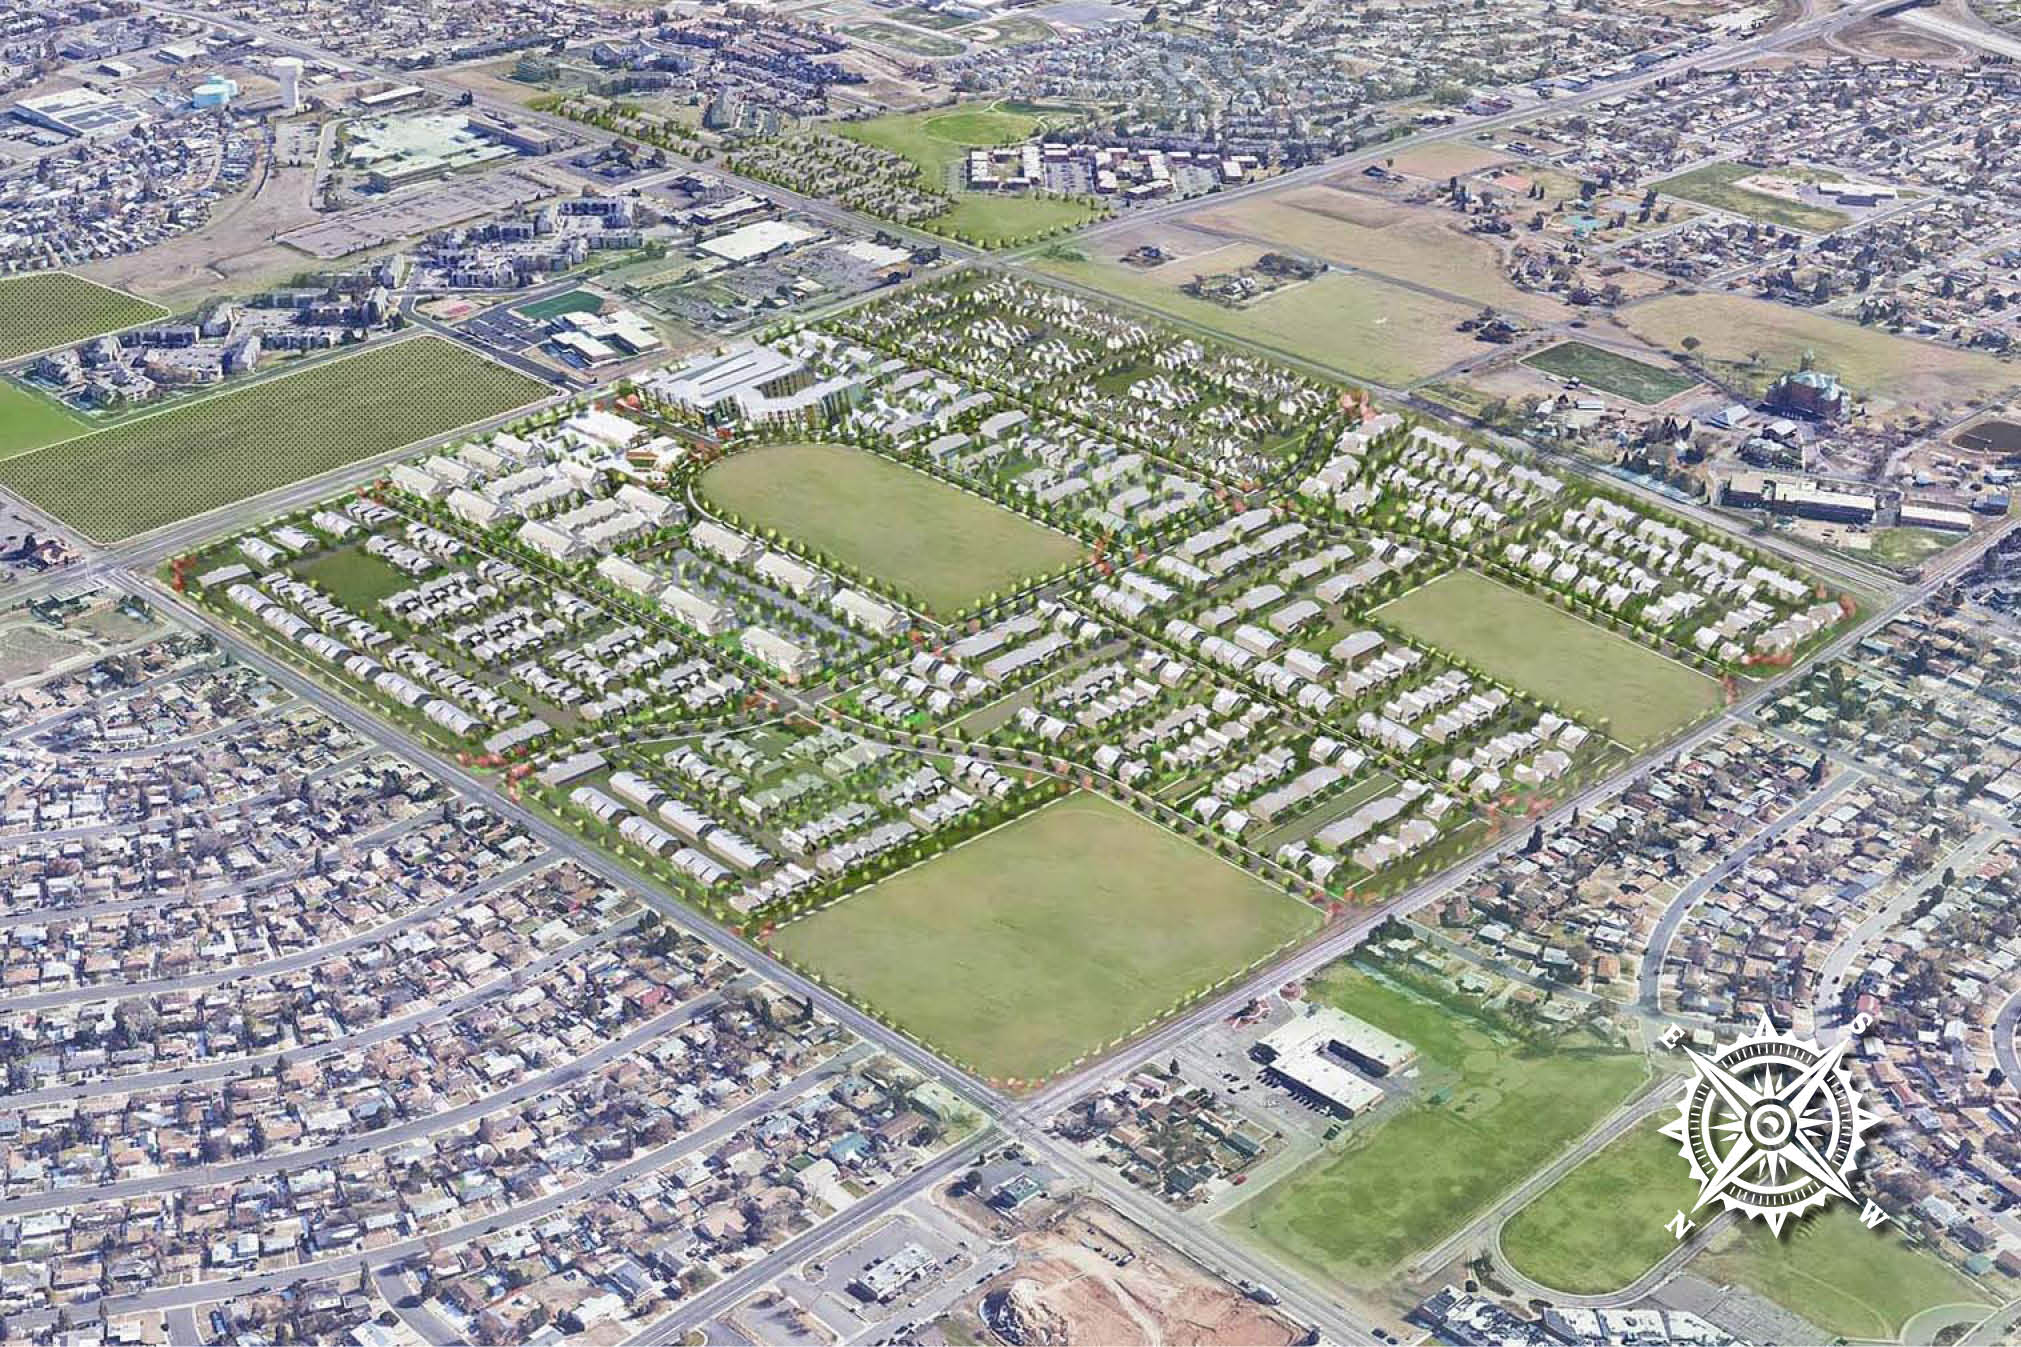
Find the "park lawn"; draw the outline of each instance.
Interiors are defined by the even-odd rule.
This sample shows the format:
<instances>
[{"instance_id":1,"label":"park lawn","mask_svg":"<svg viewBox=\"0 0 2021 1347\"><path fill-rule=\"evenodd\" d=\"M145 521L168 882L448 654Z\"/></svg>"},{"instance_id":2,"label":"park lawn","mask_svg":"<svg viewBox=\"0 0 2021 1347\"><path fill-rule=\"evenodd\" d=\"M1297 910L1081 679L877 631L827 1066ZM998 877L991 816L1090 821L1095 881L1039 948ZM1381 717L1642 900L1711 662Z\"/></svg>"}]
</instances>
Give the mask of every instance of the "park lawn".
<instances>
[{"instance_id":1,"label":"park lawn","mask_svg":"<svg viewBox=\"0 0 2021 1347\"><path fill-rule=\"evenodd\" d=\"M1146 306L1207 331L1233 337L1379 385L1403 388L1477 353L1480 347L1456 324L1477 314L1474 308L1396 286L1362 273L1332 270L1236 309L1186 295L1179 288L1204 266L1222 272L1252 264L1266 249L1250 245L1234 245L1144 271L1116 262L1044 255L1035 261L1036 269Z\"/></svg>"},{"instance_id":2,"label":"park lawn","mask_svg":"<svg viewBox=\"0 0 2021 1347\"><path fill-rule=\"evenodd\" d=\"M1798 369L1806 351L1815 352L1818 368L1835 374L1858 395L1926 403L1959 403L1982 400L2021 382L2021 372L1985 353L1959 350L1905 338L1819 314L1738 295L1701 294L1664 296L1621 310L1621 321L1637 336L1666 350L1683 350L1686 337L1700 341L1699 357L1720 363L1739 381L1760 392L1782 372Z\"/></svg>"},{"instance_id":3,"label":"park lawn","mask_svg":"<svg viewBox=\"0 0 2021 1347\"><path fill-rule=\"evenodd\" d=\"M1746 216L1780 227L1812 233L1826 233L1848 224L1851 217L1838 209L1784 198L1735 185L1741 180L1765 172L1761 168L1735 163L1714 163L1652 184L1657 192Z\"/></svg>"},{"instance_id":4,"label":"park lawn","mask_svg":"<svg viewBox=\"0 0 2021 1347\"><path fill-rule=\"evenodd\" d=\"M1420 640L1451 651L1547 705L1555 703L1590 725L1604 720L1608 733L1628 747L1644 747L1701 718L1722 704L1721 684L1624 636L1599 627L1535 597L1466 569L1447 573L1375 610L1377 616Z\"/></svg>"},{"instance_id":5,"label":"park lawn","mask_svg":"<svg viewBox=\"0 0 2021 1347\"><path fill-rule=\"evenodd\" d=\"M99 541L115 541L434 436L535 401L547 392L546 385L433 336L380 344L357 354L322 360L301 370L185 402L0 462L0 482Z\"/></svg>"},{"instance_id":6,"label":"park lawn","mask_svg":"<svg viewBox=\"0 0 2021 1347\"><path fill-rule=\"evenodd\" d=\"M1100 797L1076 793L778 930L771 945L930 1046L990 1078L1029 1081L1044 1078L1167 1015L1187 999L1317 928L1319 914L1208 852Z\"/></svg>"},{"instance_id":7,"label":"park lawn","mask_svg":"<svg viewBox=\"0 0 2021 1347\"><path fill-rule=\"evenodd\" d=\"M1986 1303L1993 1297L1932 1255L1908 1246L1892 1221L1871 1231L1860 1223L1856 1210L1840 1202L1787 1226L1780 1239L1758 1222L1747 1222L1727 1244L1692 1261L1689 1271L1717 1284L1736 1283L1747 1286L1827 1332L1855 1339L1895 1340L1908 1320L1938 1306Z\"/></svg>"},{"instance_id":8,"label":"park lawn","mask_svg":"<svg viewBox=\"0 0 2021 1347\"><path fill-rule=\"evenodd\" d=\"M1662 1120L1653 1120L1607 1144L1515 1214L1501 1231L1501 1252L1516 1272L1554 1290L1577 1295L1606 1294L1629 1286L1672 1249L1676 1242L1663 1224L1678 1210L1691 1211L1697 1191L1676 1143L1657 1133Z\"/></svg>"},{"instance_id":9,"label":"park lawn","mask_svg":"<svg viewBox=\"0 0 2021 1347\"><path fill-rule=\"evenodd\" d=\"M1099 211L1087 201L1057 197L1043 198L1011 194L997 195L962 192L957 194L952 208L922 223L937 233L966 238L981 247L1000 247L1033 240L1058 230L1075 228L1097 218Z\"/></svg>"},{"instance_id":10,"label":"park lawn","mask_svg":"<svg viewBox=\"0 0 2021 1347\"><path fill-rule=\"evenodd\" d=\"M1872 536L1871 556L1890 566L1905 567L1915 566L1965 540L1970 535L1944 532L1916 527L1895 527L1876 530Z\"/></svg>"},{"instance_id":11,"label":"park lawn","mask_svg":"<svg viewBox=\"0 0 2021 1347\"><path fill-rule=\"evenodd\" d=\"M916 598L926 610L945 617L987 596L1079 562L1085 551L1079 542L987 500L863 450L824 443L759 447L733 456L705 470L699 488L711 503L756 527L769 527Z\"/></svg>"},{"instance_id":12,"label":"park lawn","mask_svg":"<svg viewBox=\"0 0 2021 1347\"><path fill-rule=\"evenodd\" d=\"M303 578L318 584L357 611L369 612L387 596L412 586L414 580L382 560L364 551L362 545L352 544L311 558L298 568Z\"/></svg>"},{"instance_id":13,"label":"park lawn","mask_svg":"<svg viewBox=\"0 0 2021 1347\"><path fill-rule=\"evenodd\" d=\"M1563 378L1576 378L1589 386L1647 405L1655 405L1699 384L1695 377L1579 341L1566 341L1525 358L1522 363Z\"/></svg>"},{"instance_id":14,"label":"park lawn","mask_svg":"<svg viewBox=\"0 0 2021 1347\"><path fill-rule=\"evenodd\" d=\"M34 389L24 387L9 380L0 379L0 459L32 450L84 433L90 424L54 399Z\"/></svg>"},{"instance_id":15,"label":"park lawn","mask_svg":"<svg viewBox=\"0 0 2021 1347\"><path fill-rule=\"evenodd\" d=\"M1396 1267L1454 1233L1621 1103L1646 1077L1645 1065L1637 1053L1526 1050L1469 1014L1437 1004L1355 970L1336 967L1307 992L1416 1045L1425 1078L1443 1082L1435 1092L1387 1116L1351 1126L1346 1149L1320 1155L1222 1218L1227 1225L1318 1276L1366 1289L1386 1281Z\"/></svg>"},{"instance_id":16,"label":"park lawn","mask_svg":"<svg viewBox=\"0 0 2021 1347\"><path fill-rule=\"evenodd\" d=\"M0 278L0 360L6 360L124 328L167 315L166 308L68 273L49 271Z\"/></svg>"}]
</instances>

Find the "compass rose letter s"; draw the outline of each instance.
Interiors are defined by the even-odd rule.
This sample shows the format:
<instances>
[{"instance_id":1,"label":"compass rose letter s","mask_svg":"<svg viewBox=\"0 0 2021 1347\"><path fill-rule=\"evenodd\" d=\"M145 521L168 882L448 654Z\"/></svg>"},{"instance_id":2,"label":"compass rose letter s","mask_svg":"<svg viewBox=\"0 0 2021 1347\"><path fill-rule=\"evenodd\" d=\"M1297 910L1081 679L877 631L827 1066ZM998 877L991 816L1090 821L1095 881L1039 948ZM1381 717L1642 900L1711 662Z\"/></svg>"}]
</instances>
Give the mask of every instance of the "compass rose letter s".
<instances>
[{"instance_id":1,"label":"compass rose letter s","mask_svg":"<svg viewBox=\"0 0 2021 1347\"><path fill-rule=\"evenodd\" d=\"M1757 1032L1710 1056L1685 1048L1695 1071L1678 1105L1678 1115L1661 1130L1678 1144L1700 1187L1696 1209L1716 1200L1726 1209L1763 1220L1779 1235L1786 1221L1837 1197L1859 1206L1849 1182L1866 1130L1878 1119L1866 1111L1853 1087L1846 1052L1867 1026L1863 1016L1837 1045L1823 1049L1814 1041L1779 1032L1764 1018Z\"/></svg>"}]
</instances>

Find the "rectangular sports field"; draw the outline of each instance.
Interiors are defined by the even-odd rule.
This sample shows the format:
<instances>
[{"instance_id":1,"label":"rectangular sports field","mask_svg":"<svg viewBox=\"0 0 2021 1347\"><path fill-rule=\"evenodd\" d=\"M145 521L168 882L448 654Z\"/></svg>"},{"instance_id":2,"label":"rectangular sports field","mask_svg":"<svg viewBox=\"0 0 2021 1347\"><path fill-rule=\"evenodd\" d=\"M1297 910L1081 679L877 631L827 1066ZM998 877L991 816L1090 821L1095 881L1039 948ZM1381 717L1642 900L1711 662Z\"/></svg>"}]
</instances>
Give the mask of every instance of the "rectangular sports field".
<instances>
[{"instance_id":1,"label":"rectangular sports field","mask_svg":"<svg viewBox=\"0 0 2021 1347\"><path fill-rule=\"evenodd\" d=\"M425 337L374 346L361 353L318 362L300 371L186 402L0 462L0 481L90 536L109 543L469 424L536 400L547 386L436 337Z\"/></svg>"},{"instance_id":2,"label":"rectangular sports field","mask_svg":"<svg viewBox=\"0 0 2021 1347\"><path fill-rule=\"evenodd\" d=\"M1610 735L1632 748L1654 742L1695 721L1722 704L1720 683L1620 635L1580 619L1542 600L1468 570L1453 570L1375 610L1377 616L1417 638L1455 653L1539 701L1560 706L1590 726L1605 719Z\"/></svg>"},{"instance_id":3,"label":"rectangular sports field","mask_svg":"<svg viewBox=\"0 0 2021 1347\"><path fill-rule=\"evenodd\" d=\"M1640 1055L1622 1052L1529 1051L1466 1013L1443 1006L1354 970L1337 967L1308 988L1308 995L1339 1007L1416 1046L1429 1095L1393 1114L1353 1125L1344 1149L1324 1152L1222 1218L1229 1226L1323 1278L1369 1288L1387 1279L1395 1267L1445 1239L1616 1107L1646 1076Z\"/></svg>"},{"instance_id":4,"label":"rectangular sports field","mask_svg":"<svg viewBox=\"0 0 2021 1347\"><path fill-rule=\"evenodd\" d=\"M1099 797L1076 793L777 931L773 946L936 1049L994 1079L1041 1079L1174 1009L1177 1003L1317 927L1320 914L1187 841Z\"/></svg>"},{"instance_id":5,"label":"rectangular sports field","mask_svg":"<svg viewBox=\"0 0 2021 1347\"><path fill-rule=\"evenodd\" d=\"M164 316L168 309L64 272L43 272L0 278L0 361L74 342Z\"/></svg>"},{"instance_id":6,"label":"rectangular sports field","mask_svg":"<svg viewBox=\"0 0 2021 1347\"><path fill-rule=\"evenodd\" d=\"M1526 357L1522 363L1563 378L1575 378L1593 387L1647 405L1659 403L1697 385L1697 378L1582 342L1567 341Z\"/></svg>"},{"instance_id":7,"label":"rectangular sports field","mask_svg":"<svg viewBox=\"0 0 2021 1347\"><path fill-rule=\"evenodd\" d=\"M944 617L994 592L1004 591L1078 561L1085 553L1078 541L958 488L865 451L829 444L765 446L732 456L706 470L699 487L709 502L755 526L766 526L916 597L924 609Z\"/></svg>"}]
</instances>

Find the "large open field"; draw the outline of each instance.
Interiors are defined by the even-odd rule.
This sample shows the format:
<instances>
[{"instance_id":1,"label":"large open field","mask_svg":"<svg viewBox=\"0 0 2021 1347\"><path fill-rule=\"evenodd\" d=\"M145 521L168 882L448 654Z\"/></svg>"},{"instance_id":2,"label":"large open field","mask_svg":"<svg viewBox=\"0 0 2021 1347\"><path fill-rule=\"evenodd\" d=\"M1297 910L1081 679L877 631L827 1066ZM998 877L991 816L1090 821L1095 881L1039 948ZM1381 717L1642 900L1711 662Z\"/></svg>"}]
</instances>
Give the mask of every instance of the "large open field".
<instances>
[{"instance_id":1,"label":"large open field","mask_svg":"<svg viewBox=\"0 0 2021 1347\"><path fill-rule=\"evenodd\" d=\"M1678 1210L1691 1210L1697 1191L1675 1142L1658 1135L1659 1118L1618 1138L1586 1160L1512 1217L1502 1231L1501 1251L1517 1272L1549 1288L1571 1294L1604 1294L1629 1286L1674 1247L1675 1241L1663 1224Z\"/></svg>"},{"instance_id":2,"label":"large open field","mask_svg":"<svg viewBox=\"0 0 2021 1347\"><path fill-rule=\"evenodd\" d=\"M1021 143L1049 124L1044 119L1000 102L967 104L912 113L890 113L863 121L835 123L837 133L905 157L918 167L922 183L933 190L954 193L954 208L924 223L937 232L965 237L986 248L1016 243L1093 219L1097 212L1091 203L1075 200L964 191L959 176L959 166L970 147Z\"/></svg>"},{"instance_id":3,"label":"large open field","mask_svg":"<svg viewBox=\"0 0 2021 1347\"><path fill-rule=\"evenodd\" d=\"M1699 384L1697 379L1681 372L1641 361L1583 342L1567 340L1523 359L1522 363L1562 378L1576 378L1589 386L1647 405L1655 405Z\"/></svg>"},{"instance_id":4,"label":"large open field","mask_svg":"<svg viewBox=\"0 0 2021 1347\"><path fill-rule=\"evenodd\" d=\"M1667 350L1681 350L1686 336L1701 341L1700 358L1717 364L1737 382L1762 390L1781 372L1798 368L1805 351L1815 351L1818 367L1835 374L1857 394L1935 406L1985 398L2000 390L2021 384L2021 367L2004 364L1990 355L1946 348L1813 313L1737 295L1668 295L1622 310L1621 321L1638 336Z\"/></svg>"},{"instance_id":5,"label":"large open field","mask_svg":"<svg viewBox=\"0 0 2021 1347\"><path fill-rule=\"evenodd\" d=\"M988 1076L1029 1080L1049 1075L1172 1010L1176 1004L1317 926L1318 914L1207 852L1099 797L1075 794L779 930L773 946L861 1002L888 1015L917 1038Z\"/></svg>"},{"instance_id":6,"label":"large open field","mask_svg":"<svg viewBox=\"0 0 2021 1347\"><path fill-rule=\"evenodd\" d=\"M1186 217L1189 227L1269 244L1453 295L1473 306L1490 306L1547 320L1565 317L1568 308L1552 297L1518 289L1505 276L1498 250L1487 238L1452 228L1450 212L1392 204L1329 187L1306 187L1249 198L1227 205L1209 203Z\"/></svg>"},{"instance_id":7,"label":"large open field","mask_svg":"<svg viewBox=\"0 0 2021 1347\"><path fill-rule=\"evenodd\" d=\"M89 424L53 398L8 380L0 380L0 459L31 450L83 433Z\"/></svg>"},{"instance_id":8,"label":"large open field","mask_svg":"<svg viewBox=\"0 0 2021 1347\"><path fill-rule=\"evenodd\" d=\"M183 403L0 462L0 481L101 542L130 536L510 410L543 396L546 386L441 339L422 337L378 346L258 383Z\"/></svg>"},{"instance_id":9,"label":"large open field","mask_svg":"<svg viewBox=\"0 0 2021 1347\"><path fill-rule=\"evenodd\" d=\"M1386 1279L1394 1268L1455 1232L1622 1102L1645 1079L1644 1063L1634 1053L1528 1052L1464 1013L1435 1004L1358 971L1337 969L1308 992L1415 1044L1431 1094L1391 1116L1351 1127L1345 1150L1321 1155L1227 1215L1226 1223L1322 1277L1368 1288Z\"/></svg>"},{"instance_id":10,"label":"large open field","mask_svg":"<svg viewBox=\"0 0 2021 1347\"><path fill-rule=\"evenodd\" d=\"M1693 1261L1689 1270L1711 1282L1747 1285L1827 1332L1855 1339L1895 1340L1908 1320L1939 1306L1981 1303L1990 1311L1992 1297L1933 1256L1907 1246L1892 1222L1870 1231L1859 1222L1856 1211L1840 1202L1789 1226L1779 1240L1758 1223L1750 1222L1724 1246Z\"/></svg>"},{"instance_id":11,"label":"large open field","mask_svg":"<svg viewBox=\"0 0 2021 1347\"><path fill-rule=\"evenodd\" d=\"M1179 289L1197 273L1229 270L1251 264L1266 249L1246 243L1233 245L1143 271L1117 262L1044 257L1035 264L1039 270L1139 303L1206 330L1239 338L1381 385L1401 387L1427 377L1484 349L1455 325L1475 314L1474 308L1392 285L1364 273L1330 271L1237 309L1183 294Z\"/></svg>"},{"instance_id":12,"label":"large open field","mask_svg":"<svg viewBox=\"0 0 2021 1347\"><path fill-rule=\"evenodd\" d=\"M1722 690L1716 681L1636 643L1473 571L1457 570L1441 576L1376 610L1378 616L1417 638L1463 656L1492 675L1546 703L1555 703L1590 725L1605 720L1611 736L1633 748L1654 742L1707 714L1721 704Z\"/></svg>"},{"instance_id":13,"label":"large open field","mask_svg":"<svg viewBox=\"0 0 2021 1347\"><path fill-rule=\"evenodd\" d=\"M1737 185L1742 181L1765 171L1757 167L1733 163L1713 163L1652 184L1659 193L1703 204L1785 228L1815 233L1829 232L1850 223L1850 217L1842 211L1825 205L1789 199Z\"/></svg>"},{"instance_id":14,"label":"large open field","mask_svg":"<svg viewBox=\"0 0 2021 1347\"><path fill-rule=\"evenodd\" d=\"M0 360L75 342L166 315L167 309L65 272L41 272L0 278Z\"/></svg>"},{"instance_id":15,"label":"large open field","mask_svg":"<svg viewBox=\"0 0 2021 1347\"><path fill-rule=\"evenodd\" d=\"M698 486L707 500L757 526L767 526L917 597L926 610L946 616L990 594L1069 565L1084 555L1079 542L974 495L864 451L834 445L806 444L762 447L729 458L705 471Z\"/></svg>"}]
</instances>

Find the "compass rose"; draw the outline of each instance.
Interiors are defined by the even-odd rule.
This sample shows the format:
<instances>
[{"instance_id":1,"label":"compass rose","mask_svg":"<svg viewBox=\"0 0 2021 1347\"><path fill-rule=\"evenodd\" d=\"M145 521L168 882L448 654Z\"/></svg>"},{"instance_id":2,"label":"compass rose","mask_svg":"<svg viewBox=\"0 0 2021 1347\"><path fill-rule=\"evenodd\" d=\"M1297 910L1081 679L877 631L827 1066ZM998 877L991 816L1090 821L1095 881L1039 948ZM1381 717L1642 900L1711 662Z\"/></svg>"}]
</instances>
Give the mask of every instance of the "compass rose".
<instances>
[{"instance_id":1,"label":"compass rose","mask_svg":"<svg viewBox=\"0 0 2021 1347\"><path fill-rule=\"evenodd\" d=\"M1845 1053L1865 1029L1864 1017L1854 1022L1851 1033L1831 1048L1821 1048L1816 1041L1778 1032L1764 1016L1757 1031L1710 1056L1686 1048L1695 1072L1678 1105L1678 1115L1661 1132L1677 1142L1699 1185L1698 1208L1716 1199L1728 1210L1763 1220L1779 1235L1785 1222L1837 1197L1858 1203L1848 1183L1866 1131L1878 1118L1865 1110L1853 1086Z\"/></svg>"}]
</instances>

